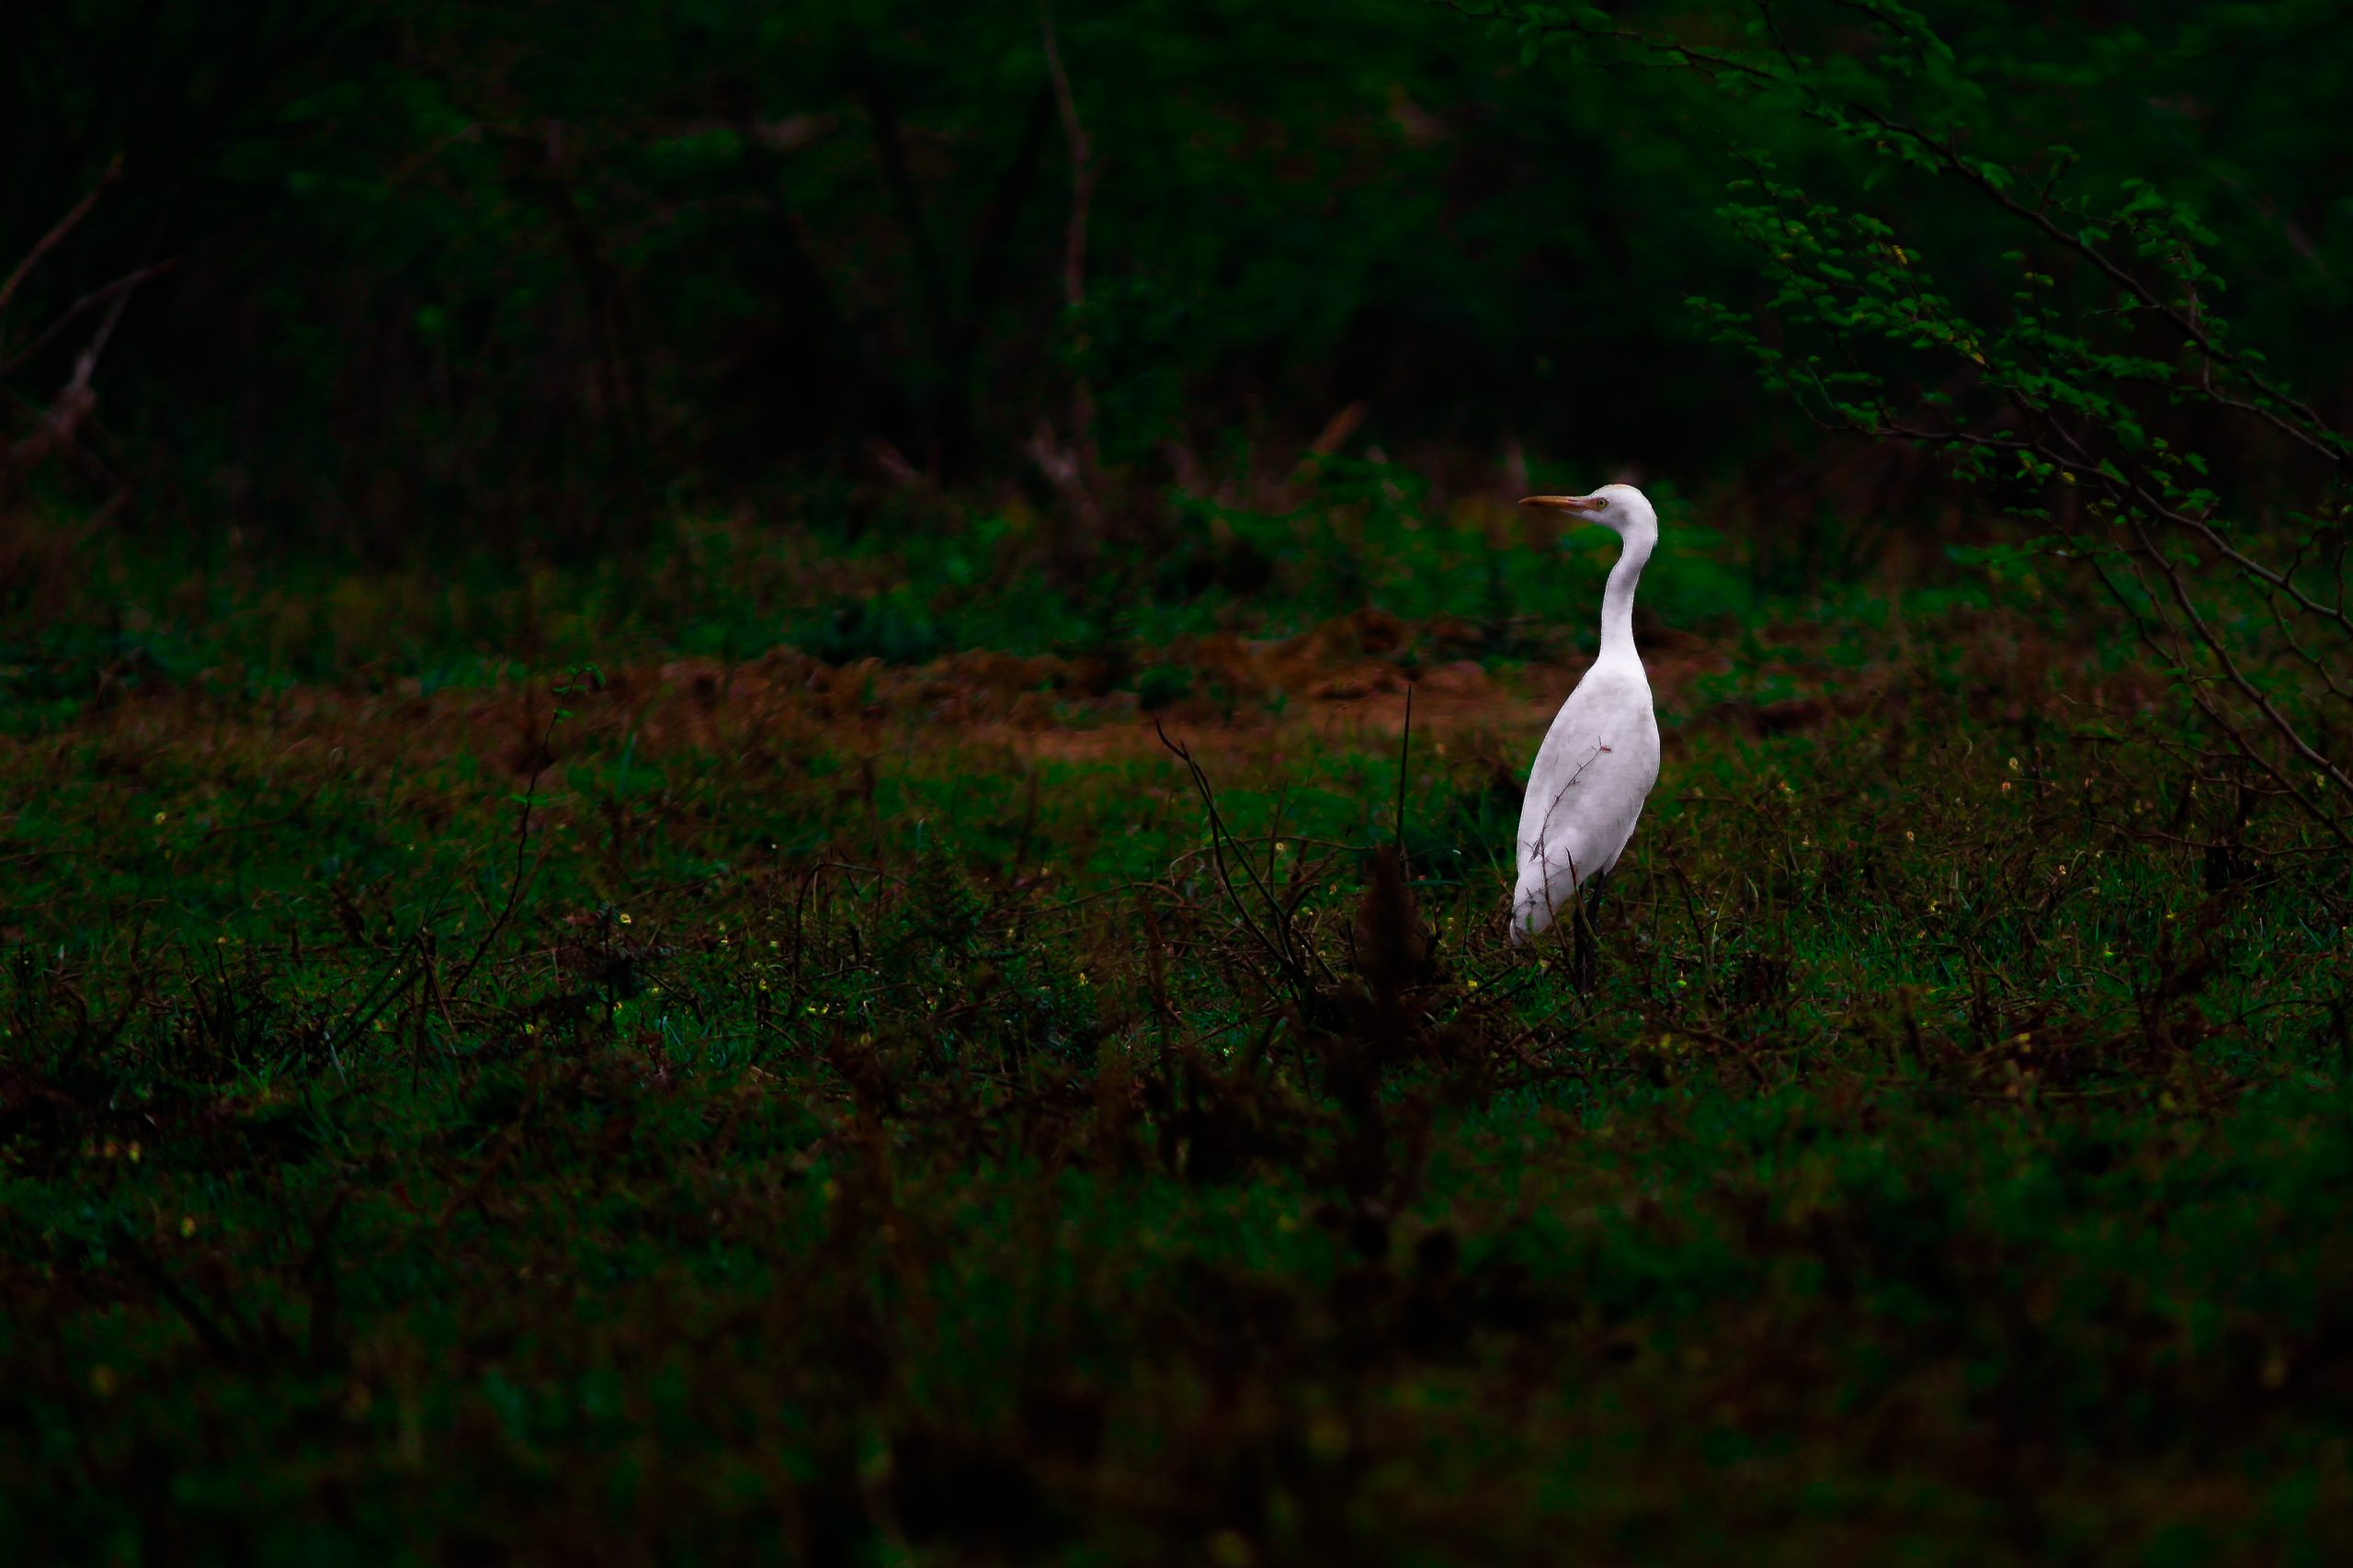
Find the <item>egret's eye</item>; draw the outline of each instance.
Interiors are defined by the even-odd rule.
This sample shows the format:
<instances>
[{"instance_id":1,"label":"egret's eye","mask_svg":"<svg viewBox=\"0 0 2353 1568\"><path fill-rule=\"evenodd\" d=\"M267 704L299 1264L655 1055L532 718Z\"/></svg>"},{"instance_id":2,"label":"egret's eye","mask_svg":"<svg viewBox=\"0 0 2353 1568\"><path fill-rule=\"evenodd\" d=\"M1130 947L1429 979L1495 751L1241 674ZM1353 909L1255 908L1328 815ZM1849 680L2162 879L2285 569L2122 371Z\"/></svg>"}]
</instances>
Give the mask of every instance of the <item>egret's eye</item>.
<instances>
[{"instance_id":1,"label":"egret's eye","mask_svg":"<svg viewBox=\"0 0 2353 1568\"><path fill-rule=\"evenodd\" d=\"M1607 498L1597 498L1597 509L1605 510L1608 509L1610 504Z\"/></svg>"}]
</instances>

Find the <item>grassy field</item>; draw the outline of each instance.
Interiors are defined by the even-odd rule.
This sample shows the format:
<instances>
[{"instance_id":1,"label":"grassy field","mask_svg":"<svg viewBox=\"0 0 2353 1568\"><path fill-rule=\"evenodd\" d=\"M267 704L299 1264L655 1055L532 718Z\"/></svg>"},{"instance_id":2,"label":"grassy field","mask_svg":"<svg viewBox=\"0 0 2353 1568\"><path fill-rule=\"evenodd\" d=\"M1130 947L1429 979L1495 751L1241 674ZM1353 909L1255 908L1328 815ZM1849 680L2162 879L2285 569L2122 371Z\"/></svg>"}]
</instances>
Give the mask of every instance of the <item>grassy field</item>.
<instances>
[{"instance_id":1,"label":"grassy field","mask_svg":"<svg viewBox=\"0 0 2353 1568\"><path fill-rule=\"evenodd\" d=\"M1206 513L1188 551L1106 568L1118 614L1076 609L1021 568L1019 524L969 529L915 561L839 543L798 553L740 527L689 533L656 562L525 580L317 577L231 566L26 626L0 663L0 1535L17 1562L2052 1562L2325 1563L2353 1558L2353 1126L2347 865L2165 734L2166 683L2057 597L2004 612L1950 575L1857 585L1670 522L1642 626L1666 733L1664 778L1605 909L1599 981L1579 996L1559 949L1501 940L1520 774L1584 653L1604 559L1474 515L1427 519L1375 475L1357 501L1274 519Z\"/></svg>"}]
</instances>

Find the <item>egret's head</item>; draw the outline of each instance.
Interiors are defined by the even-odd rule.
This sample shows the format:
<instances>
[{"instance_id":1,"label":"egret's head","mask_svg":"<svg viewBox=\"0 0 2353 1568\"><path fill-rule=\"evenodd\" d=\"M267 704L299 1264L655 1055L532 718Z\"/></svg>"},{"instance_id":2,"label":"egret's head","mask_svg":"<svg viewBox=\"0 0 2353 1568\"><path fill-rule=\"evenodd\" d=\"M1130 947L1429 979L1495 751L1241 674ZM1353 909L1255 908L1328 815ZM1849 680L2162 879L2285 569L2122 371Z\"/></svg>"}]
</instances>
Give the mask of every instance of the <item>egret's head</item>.
<instances>
[{"instance_id":1,"label":"egret's head","mask_svg":"<svg viewBox=\"0 0 2353 1568\"><path fill-rule=\"evenodd\" d=\"M1609 483L1586 495L1540 495L1524 498L1519 505L1575 514L1581 522L1610 528L1623 535L1645 527L1655 529L1657 514L1640 490L1625 483Z\"/></svg>"}]
</instances>

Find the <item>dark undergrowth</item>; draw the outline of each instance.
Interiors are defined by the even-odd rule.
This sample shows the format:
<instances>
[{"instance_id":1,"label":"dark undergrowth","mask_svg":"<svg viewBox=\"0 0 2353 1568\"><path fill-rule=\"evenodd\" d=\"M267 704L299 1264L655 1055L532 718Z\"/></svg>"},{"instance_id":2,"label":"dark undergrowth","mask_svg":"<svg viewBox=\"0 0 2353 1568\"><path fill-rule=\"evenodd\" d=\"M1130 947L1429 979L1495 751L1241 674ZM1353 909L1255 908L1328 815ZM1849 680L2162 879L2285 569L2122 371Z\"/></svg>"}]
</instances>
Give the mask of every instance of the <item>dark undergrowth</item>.
<instances>
[{"instance_id":1,"label":"dark undergrowth","mask_svg":"<svg viewBox=\"0 0 2353 1568\"><path fill-rule=\"evenodd\" d=\"M1606 955L1588 995L1554 947L1507 949L1499 925L1527 712L1462 711L1400 737L1334 728L1303 699L1165 709L1173 748L1026 749L943 722L941 683L844 693L818 664L770 657L742 678L590 672L466 694L326 695L188 678L42 715L0 744L0 1530L19 1561L1099 1562L2341 1562L2353 1552L2353 1129L2347 865L2243 779L2147 742L2153 677L1959 611L1893 636L1785 631L1667 698L1668 773L1601 914Z\"/></svg>"}]
</instances>

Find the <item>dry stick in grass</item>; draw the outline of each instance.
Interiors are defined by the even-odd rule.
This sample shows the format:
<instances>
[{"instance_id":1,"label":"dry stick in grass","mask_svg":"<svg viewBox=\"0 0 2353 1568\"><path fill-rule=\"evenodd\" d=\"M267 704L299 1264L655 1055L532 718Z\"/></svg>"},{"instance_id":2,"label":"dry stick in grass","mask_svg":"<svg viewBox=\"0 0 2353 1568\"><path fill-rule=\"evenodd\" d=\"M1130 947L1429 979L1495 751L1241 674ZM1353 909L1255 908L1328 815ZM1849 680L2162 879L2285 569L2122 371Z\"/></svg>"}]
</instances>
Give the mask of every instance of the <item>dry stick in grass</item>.
<instances>
[{"instance_id":1,"label":"dry stick in grass","mask_svg":"<svg viewBox=\"0 0 2353 1568\"><path fill-rule=\"evenodd\" d=\"M813 866L803 879L795 899L795 928L794 973L796 979L800 976L806 942L806 907L819 877L826 870L843 870L896 883L903 887L908 885L906 879L879 869L840 861L821 861Z\"/></svg>"},{"instance_id":2,"label":"dry stick in grass","mask_svg":"<svg viewBox=\"0 0 2353 1568\"><path fill-rule=\"evenodd\" d=\"M533 769L519 804L515 862L506 901L493 923L446 990L449 995L459 995L513 915L524 886L551 852L545 849L527 875L528 836L539 783L553 759L550 745L556 724L566 715L561 705L551 705L550 717L533 754ZM553 692L559 699L574 689L567 684Z\"/></svg>"},{"instance_id":3,"label":"dry stick in grass","mask_svg":"<svg viewBox=\"0 0 2353 1568\"><path fill-rule=\"evenodd\" d=\"M1698 997L1702 1007L1713 1016L1719 1001L1724 1000L1720 994L1720 966L1717 935L1720 923L1712 907L1703 920L1691 881L1674 848L1671 835L1660 846L1669 867L1677 881L1698 950L1699 971L1701 977Z\"/></svg>"},{"instance_id":4,"label":"dry stick in grass","mask_svg":"<svg viewBox=\"0 0 2353 1568\"><path fill-rule=\"evenodd\" d=\"M377 981L372 983L356 1009L349 1028L340 1031L344 1038L354 1039L378 1018L400 993L402 984L409 976L408 968L401 957L396 956L391 965ZM336 1044L338 1031L330 1026L322 1035L339 1079L347 1084L348 1078Z\"/></svg>"},{"instance_id":5,"label":"dry stick in grass","mask_svg":"<svg viewBox=\"0 0 2353 1568\"><path fill-rule=\"evenodd\" d=\"M1267 833L1268 858L1263 892L1271 904L1285 945L1299 956L1302 967L1311 960L1328 981L1336 978L1312 942L1300 940L1297 917L1301 905L1322 879L1324 869L1355 846L1336 845L1290 835L1288 842L1302 851L1311 846L1334 848L1336 852L1310 866L1303 852L1293 868L1292 882L1287 897L1277 900L1272 890L1279 878L1278 851L1284 839L1279 826L1289 790L1286 784L1270 814Z\"/></svg>"},{"instance_id":6,"label":"dry stick in grass","mask_svg":"<svg viewBox=\"0 0 2353 1568\"><path fill-rule=\"evenodd\" d=\"M1232 910L1271 958L1299 1000L1305 1001L1313 994L1313 981L1298 956L1291 924L1281 902L1257 875L1256 869L1236 842L1234 858L1274 917L1280 942L1269 937L1255 919L1234 888L1226 863L1225 844L1232 839L1205 774L1188 748L1168 737L1155 717L1154 729L1164 745L1185 764L1210 818L1213 863Z\"/></svg>"},{"instance_id":7,"label":"dry stick in grass","mask_svg":"<svg viewBox=\"0 0 2353 1568\"><path fill-rule=\"evenodd\" d=\"M1156 914L1149 897L1138 899L1144 926L1147 984L1156 1017L1164 1027L1158 1031L1163 1072L1166 1070L1166 1056L1170 1045L1165 1026L1182 1023L1169 997L1166 980L1166 944L1162 934Z\"/></svg>"}]
</instances>

